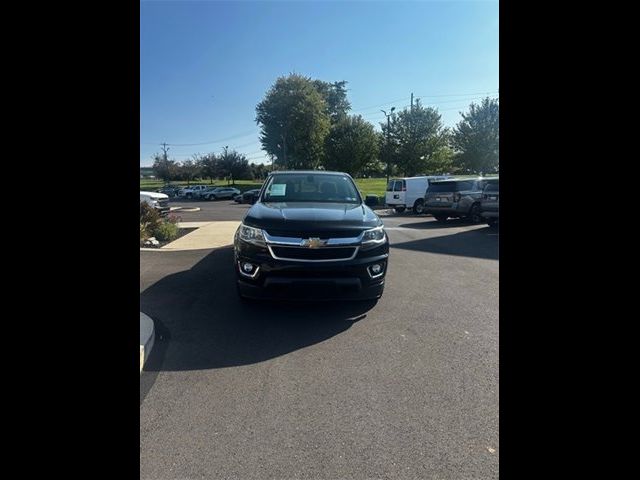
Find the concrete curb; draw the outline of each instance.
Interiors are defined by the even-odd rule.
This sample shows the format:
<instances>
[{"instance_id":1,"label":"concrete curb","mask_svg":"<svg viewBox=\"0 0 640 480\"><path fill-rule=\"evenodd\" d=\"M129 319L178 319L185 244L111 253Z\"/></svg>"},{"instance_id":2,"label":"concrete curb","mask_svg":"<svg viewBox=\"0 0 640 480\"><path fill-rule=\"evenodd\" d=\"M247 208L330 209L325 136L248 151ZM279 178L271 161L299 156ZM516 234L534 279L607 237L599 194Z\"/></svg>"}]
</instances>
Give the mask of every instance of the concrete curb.
<instances>
[{"instance_id":1,"label":"concrete curb","mask_svg":"<svg viewBox=\"0 0 640 480\"><path fill-rule=\"evenodd\" d=\"M201 211L201 207L170 207L170 213L183 211L181 212L194 212Z\"/></svg>"},{"instance_id":2,"label":"concrete curb","mask_svg":"<svg viewBox=\"0 0 640 480\"><path fill-rule=\"evenodd\" d=\"M142 371L145 363L153 347L155 338L154 325L153 320L144 313L140 312L140 374Z\"/></svg>"}]
</instances>

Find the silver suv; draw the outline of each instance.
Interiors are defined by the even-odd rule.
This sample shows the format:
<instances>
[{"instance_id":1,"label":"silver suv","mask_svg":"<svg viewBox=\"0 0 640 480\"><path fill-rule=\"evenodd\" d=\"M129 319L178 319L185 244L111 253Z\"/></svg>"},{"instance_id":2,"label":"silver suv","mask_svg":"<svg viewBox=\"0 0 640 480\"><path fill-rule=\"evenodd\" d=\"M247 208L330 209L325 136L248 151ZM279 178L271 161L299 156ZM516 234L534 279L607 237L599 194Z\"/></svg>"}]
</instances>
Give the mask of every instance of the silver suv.
<instances>
[{"instance_id":1,"label":"silver suv","mask_svg":"<svg viewBox=\"0 0 640 480\"><path fill-rule=\"evenodd\" d=\"M460 179L431 182L425 196L424 207L424 213L433 215L438 222L445 222L449 217L462 218L466 218L474 223L478 223L482 221L480 210L480 202L482 198L483 190L488 180L487 178L478 178L476 179Z\"/></svg>"}]
</instances>

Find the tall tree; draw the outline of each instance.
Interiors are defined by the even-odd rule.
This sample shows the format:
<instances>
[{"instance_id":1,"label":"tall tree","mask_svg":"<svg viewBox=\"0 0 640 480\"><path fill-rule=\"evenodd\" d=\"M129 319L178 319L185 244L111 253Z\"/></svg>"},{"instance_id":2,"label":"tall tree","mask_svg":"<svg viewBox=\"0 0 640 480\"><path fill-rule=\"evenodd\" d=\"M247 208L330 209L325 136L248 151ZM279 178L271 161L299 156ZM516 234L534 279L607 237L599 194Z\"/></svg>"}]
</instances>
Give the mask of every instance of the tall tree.
<instances>
[{"instance_id":1,"label":"tall tree","mask_svg":"<svg viewBox=\"0 0 640 480\"><path fill-rule=\"evenodd\" d=\"M279 77L256 108L256 122L261 128L260 140L264 151L275 158L275 163L280 167L292 169L315 169L320 166L323 155L324 140L329 131L330 121L326 102L310 78L295 74L284 77Z\"/></svg>"},{"instance_id":2,"label":"tall tree","mask_svg":"<svg viewBox=\"0 0 640 480\"><path fill-rule=\"evenodd\" d=\"M336 121L326 139L324 167L328 170L335 170L349 173L353 176L362 175L368 165L372 165L377 160L378 152L377 136L373 126L359 116L345 116Z\"/></svg>"},{"instance_id":3,"label":"tall tree","mask_svg":"<svg viewBox=\"0 0 640 480\"><path fill-rule=\"evenodd\" d=\"M453 133L452 144L456 151L455 162L463 173L497 173L499 169L499 100L486 97L479 105L472 103L467 113L461 113L462 119L457 125Z\"/></svg>"},{"instance_id":4,"label":"tall tree","mask_svg":"<svg viewBox=\"0 0 640 480\"><path fill-rule=\"evenodd\" d=\"M350 103L347 98L346 81L332 82L327 82L320 80L314 80L313 84L325 101L326 105L326 112L330 117L332 124L346 116L351 107Z\"/></svg>"},{"instance_id":5,"label":"tall tree","mask_svg":"<svg viewBox=\"0 0 640 480\"><path fill-rule=\"evenodd\" d=\"M176 161L172 160L165 159L165 156L161 154L156 154L153 156L154 162L152 167L156 176L161 179L166 183L178 177L179 171L179 167Z\"/></svg>"},{"instance_id":6,"label":"tall tree","mask_svg":"<svg viewBox=\"0 0 640 480\"><path fill-rule=\"evenodd\" d=\"M442 150L447 148L449 135L441 120L441 116L435 108L422 106L418 98L412 108L406 108L393 117L390 130L391 146L394 160L398 170L407 176L436 173L441 169L441 165L444 154ZM382 123L383 132L386 136L387 124Z\"/></svg>"}]
</instances>

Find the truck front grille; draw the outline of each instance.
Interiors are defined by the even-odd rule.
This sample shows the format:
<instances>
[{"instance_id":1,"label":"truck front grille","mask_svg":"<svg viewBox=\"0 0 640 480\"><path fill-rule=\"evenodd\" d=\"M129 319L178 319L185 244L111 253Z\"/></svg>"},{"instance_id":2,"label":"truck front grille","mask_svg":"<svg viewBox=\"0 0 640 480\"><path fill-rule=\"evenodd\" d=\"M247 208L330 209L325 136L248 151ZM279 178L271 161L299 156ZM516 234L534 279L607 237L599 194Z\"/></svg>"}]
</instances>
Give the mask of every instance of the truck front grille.
<instances>
[{"instance_id":1,"label":"truck front grille","mask_svg":"<svg viewBox=\"0 0 640 480\"><path fill-rule=\"evenodd\" d=\"M354 258L359 247L322 247L318 248L294 247L269 245L269 249L273 258L281 260L295 260L311 262L324 262L346 260Z\"/></svg>"}]
</instances>

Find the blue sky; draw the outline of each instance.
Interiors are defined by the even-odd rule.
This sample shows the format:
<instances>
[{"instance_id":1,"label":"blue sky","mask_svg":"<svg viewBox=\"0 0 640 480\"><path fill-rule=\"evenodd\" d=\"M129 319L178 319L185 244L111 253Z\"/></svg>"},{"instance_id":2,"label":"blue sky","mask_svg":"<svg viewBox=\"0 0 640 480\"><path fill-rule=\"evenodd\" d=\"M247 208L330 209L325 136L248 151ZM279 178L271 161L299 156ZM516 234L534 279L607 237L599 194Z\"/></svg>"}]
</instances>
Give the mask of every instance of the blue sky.
<instances>
[{"instance_id":1,"label":"blue sky","mask_svg":"<svg viewBox=\"0 0 640 480\"><path fill-rule=\"evenodd\" d=\"M255 108L277 77L294 72L326 81L346 80L353 113L360 114L378 128L384 116L379 109L401 108L409 104L411 92L425 104L439 108L446 126L454 126L470 102L487 95L496 97L498 92L498 1L233 1L188 1L144 0L140 4L140 166L151 165L151 155L161 151L159 143L171 144L168 156L182 162L195 153L220 152L225 145L245 153L252 162L267 161L258 141L259 129L255 122Z\"/></svg>"}]
</instances>

